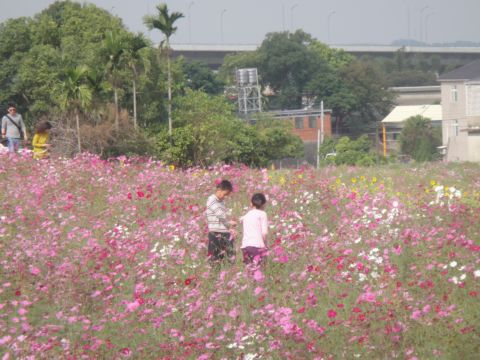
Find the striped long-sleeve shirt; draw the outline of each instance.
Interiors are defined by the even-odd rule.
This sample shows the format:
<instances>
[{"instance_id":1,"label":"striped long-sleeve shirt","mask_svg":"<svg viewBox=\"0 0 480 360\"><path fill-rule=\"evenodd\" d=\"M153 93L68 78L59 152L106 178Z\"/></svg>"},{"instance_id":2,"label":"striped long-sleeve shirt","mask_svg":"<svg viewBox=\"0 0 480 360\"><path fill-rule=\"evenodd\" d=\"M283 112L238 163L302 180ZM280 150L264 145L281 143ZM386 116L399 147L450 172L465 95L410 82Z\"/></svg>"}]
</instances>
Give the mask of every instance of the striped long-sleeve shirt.
<instances>
[{"instance_id":1,"label":"striped long-sleeve shirt","mask_svg":"<svg viewBox=\"0 0 480 360\"><path fill-rule=\"evenodd\" d=\"M223 201L219 200L215 194L213 194L208 198L206 208L206 212L208 227L209 232L228 232L227 210Z\"/></svg>"}]
</instances>

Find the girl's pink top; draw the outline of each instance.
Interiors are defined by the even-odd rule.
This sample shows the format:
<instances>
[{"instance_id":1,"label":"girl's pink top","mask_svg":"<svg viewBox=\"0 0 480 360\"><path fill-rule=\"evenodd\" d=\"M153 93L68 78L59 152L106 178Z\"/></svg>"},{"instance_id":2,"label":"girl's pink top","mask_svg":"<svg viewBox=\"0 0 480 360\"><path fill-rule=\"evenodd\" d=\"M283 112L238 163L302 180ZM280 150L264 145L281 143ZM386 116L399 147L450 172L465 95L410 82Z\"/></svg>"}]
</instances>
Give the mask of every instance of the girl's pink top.
<instances>
[{"instance_id":1,"label":"girl's pink top","mask_svg":"<svg viewBox=\"0 0 480 360\"><path fill-rule=\"evenodd\" d=\"M241 220L243 223L243 236L241 248L250 247L265 248L265 242L268 231L268 221L266 212L262 210L256 209L251 209L246 215L241 218Z\"/></svg>"}]
</instances>

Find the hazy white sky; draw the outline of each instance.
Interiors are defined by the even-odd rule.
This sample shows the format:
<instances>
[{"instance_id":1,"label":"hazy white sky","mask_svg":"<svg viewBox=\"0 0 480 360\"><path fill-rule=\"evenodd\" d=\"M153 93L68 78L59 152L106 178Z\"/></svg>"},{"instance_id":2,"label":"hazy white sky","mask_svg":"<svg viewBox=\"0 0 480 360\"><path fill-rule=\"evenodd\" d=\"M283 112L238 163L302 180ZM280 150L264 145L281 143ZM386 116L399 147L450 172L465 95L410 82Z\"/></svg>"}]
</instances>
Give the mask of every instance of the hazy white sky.
<instances>
[{"instance_id":1,"label":"hazy white sky","mask_svg":"<svg viewBox=\"0 0 480 360\"><path fill-rule=\"evenodd\" d=\"M407 37L430 42L451 42L459 40L480 41L480 0L171 0L165 1L171 10L183 12L186 17L178 21L178 31L172 38L172 43L188 43L217 44L222 42L226 44L259 44L268 32L301 28L322 41L337 44L348 44L365 43L388 44L394 40ZM142 16L154 13L156 5L163 1L147 0L91 0L90 2L110 11L121 18L130 30L144 32L156 42L161 36L153 30L150 34L143 24ZM0 0L0 21L21 16L32 16L45 8L56 0Z\"/></svg>"}]
</instances>

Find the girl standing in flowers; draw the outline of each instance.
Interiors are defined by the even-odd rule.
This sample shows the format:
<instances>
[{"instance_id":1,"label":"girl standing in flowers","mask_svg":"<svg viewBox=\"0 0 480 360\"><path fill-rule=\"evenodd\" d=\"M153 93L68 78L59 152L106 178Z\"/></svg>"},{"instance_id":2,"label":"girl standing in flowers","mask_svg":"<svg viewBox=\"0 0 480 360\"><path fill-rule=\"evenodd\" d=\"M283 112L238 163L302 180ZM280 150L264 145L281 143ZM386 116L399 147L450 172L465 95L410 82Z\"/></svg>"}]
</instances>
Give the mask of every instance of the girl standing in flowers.
<instances>
[{"instance_id":1,"label":"girl standing in flowers","mask_svg":"<svg viewBox=\"0 0 480 360\"><path fill-rule=\"evenodd\" d=\"M268 233L268 220L267 215L264 209L266 202L266 198L264 194L260 193L255 193L251 199L251 204L252 208L241 219L243 226L243 235L241 248L243 253L243 261L245 264L256 263L260 263L266 254L266 237Z\"/></svg>"},{"instance_id":2,"label":"girl standing in flowers","mask_svg":"<svg viewBox=\"0 0 480 360\"><path fill-rule=\"evenodd\" d=\"M33 150L35 159L41 159L49 157L48 151L51 145L49 143L49 132L52 126L48 121L44 121L39 123L35 131L35 134L32 141Z\"/></svg>"}]
</instances>

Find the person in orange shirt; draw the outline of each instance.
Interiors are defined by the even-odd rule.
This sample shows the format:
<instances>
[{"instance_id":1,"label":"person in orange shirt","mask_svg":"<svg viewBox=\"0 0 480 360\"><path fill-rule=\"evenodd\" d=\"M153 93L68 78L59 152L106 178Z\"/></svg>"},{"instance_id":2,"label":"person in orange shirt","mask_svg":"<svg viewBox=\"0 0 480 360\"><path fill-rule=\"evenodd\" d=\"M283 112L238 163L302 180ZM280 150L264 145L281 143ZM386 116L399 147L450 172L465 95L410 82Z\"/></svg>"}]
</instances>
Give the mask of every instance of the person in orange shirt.
<instances>
[{"instance_id":1,"label":"person in orange shirt","mask_svg":"<svg viewBox=\"0 0 480 360\"><path fill-rule=\"evenodd\" d=\"M41 159L49 157L48 149L52 146L49 143L49 132L52 127L49 121L43 121L37 125L34 136L32 142L33 150L35 159Z\"/></svg>"}]
</instances>

